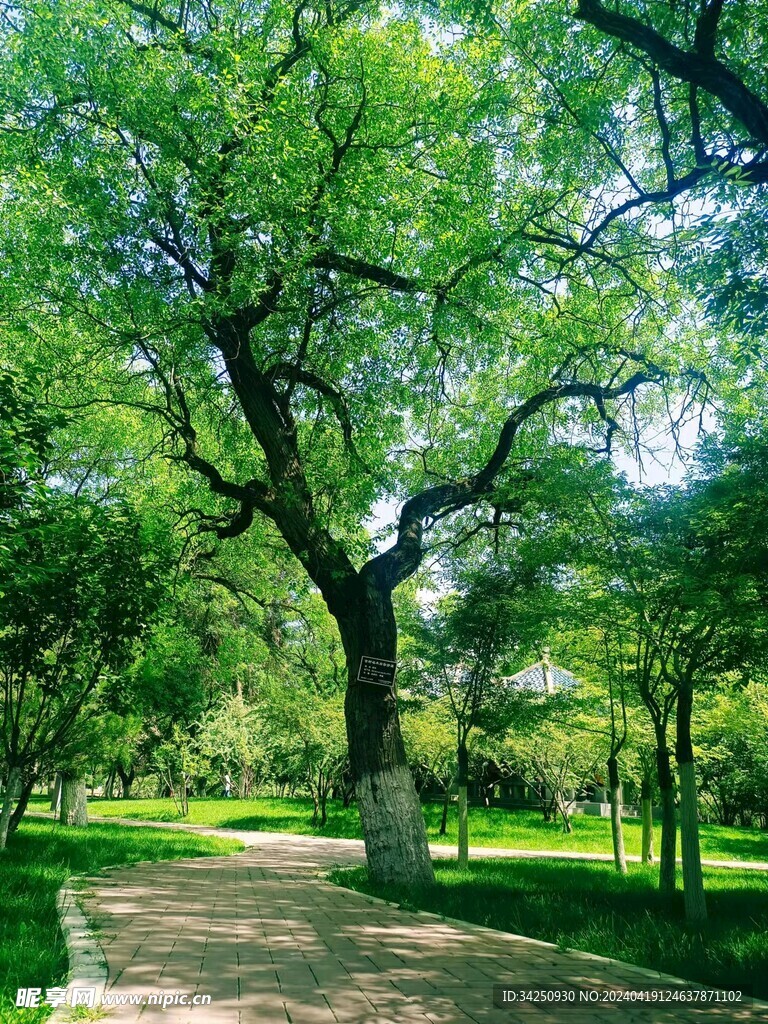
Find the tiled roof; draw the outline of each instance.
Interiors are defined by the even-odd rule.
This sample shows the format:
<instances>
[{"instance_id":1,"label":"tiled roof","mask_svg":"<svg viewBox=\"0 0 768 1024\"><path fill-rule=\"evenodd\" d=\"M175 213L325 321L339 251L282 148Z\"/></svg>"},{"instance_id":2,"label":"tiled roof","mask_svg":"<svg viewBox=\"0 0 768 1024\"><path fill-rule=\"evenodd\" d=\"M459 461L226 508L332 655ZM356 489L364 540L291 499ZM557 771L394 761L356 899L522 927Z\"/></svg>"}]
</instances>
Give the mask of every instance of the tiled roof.
<instances>
[{"instance_id":1,"label":"tiled roof","mask_svg":"<svg viewBox=\"0 0 768 1024\"><path fill-rule=\"evenodd\" d=\"M538 692L546 692L545 664L542 660L511 676L503 678L502 682L511 686L516 689L527 690ZM578 685L578 680L573 674L550 662L548 668L551 678L553 689L570 688Z\"/></svg>"}]
</instances>

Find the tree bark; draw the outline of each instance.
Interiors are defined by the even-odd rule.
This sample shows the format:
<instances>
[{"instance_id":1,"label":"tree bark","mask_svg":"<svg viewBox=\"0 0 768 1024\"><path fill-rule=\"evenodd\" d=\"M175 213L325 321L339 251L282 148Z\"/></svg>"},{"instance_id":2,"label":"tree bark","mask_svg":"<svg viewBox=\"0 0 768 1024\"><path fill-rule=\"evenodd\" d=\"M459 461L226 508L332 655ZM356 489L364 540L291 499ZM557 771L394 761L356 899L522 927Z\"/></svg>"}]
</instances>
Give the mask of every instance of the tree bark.
<instances>
[{"instance_id":1,"label":"tree bark","mask_svg":"<svg viewBox=\"0 0 768 1024\"><path fill-rule=\"evenodd\" d=\"M445 835L447 831L447 821L450 802L451 791L455 782L452 777L446 784L442 810L441 821L439 831L439 835Z\"/></svg>"},{"instance_id":2,"label":"tree bark","mask_svg":"<svg viewBox=\"0 0 768 1024\"><path fill-rule=\"evenodd\" d=\"M567 800L563 795L556 795L556 803L557 809L561 817L563 834L571 834L573 830Z\"/></svg>"},{"instance_id":3,"label":"tree bark","mask_svg":"<svg viewBox=\"0 0 768 1024\"><path fill-rule=\"evenodd\" d=\"M310 783L310 793L313 804L313 814L311 820L311 824L314 828L318 824L319 808L319 800L318 793L314 785Z\"/></svg>"},{"instance_id":4,"label":"tree bark","mask_svg":"<svg viewBox=\"0 0 768 1024\"><path fill-rule=\"evenodd\" d=\"M468 814L467 796L468 792L468 751L464 742L459 742L457 750L457 759L458 765L457 774L458 796L458 867L462 870L467 870L469 861Z\"/></svg>"},{"instance_id":5,"label":"tree bark","mask_svg":"<svg viewBox=\"0 0 768 1024\"><path fill-rule=\"evenodd\" d=\"M131 793L131 787L135 778L135 768L131 767L130 771L125 771L121 764L117 764L116 769L117 773L120 778L122 786L122 799L130 799Z\"/></svg>"},{"instance_id":6,"label":"tree bark","mask_svg":"<svg viewBox=\"0 0 768 1024\"><path fill-rule=\"evenodd\" d=\"M686 920L691 924L697 925L705 922L707 918L706 898L704 890L699 838L696 776L690 729L693 699L692 687L686 686L680 689L677 718L676 755L680 784L681 843L684 901Z\"/></svg>"},{"instance_id":7,"label":"tree bark","mask_svg":"<svg viewBox=\"0 0 768 1024\"><path fill-rule=\"evenodd\" d=\"M31 774L25 780L22 786L17 804L10 818L8 829L9 834L16 831L26 811L31 794L37 779L37 775Z\"/></svg>"},{"instance_id":8,"label":"tree bark","mask_svg":"<svg viewBox=\"0 0 768 1024\"><path fill-rule=\"evenodd\" d=\"M647 777L643 777L641 788L642 841L641 848L641 863L646 864L652 864L654 860L653 839L652 794L651 780Z\"/></svg>"},{"instance_id":9,"label":"tree bark","mask_svg":"<svg viewBox=\"0 0 768 1024\"><path fill-rule=\"evenodd\" d=\"M768 108L731 69L708 52L686 51L670 42L646 22L605 8L599 0L579 0L576 17L589 22L599 30L634 46L649 56L657 65L675 78L706 90L718 99L747 129L754 139L764 144L768 142Z\"/></svg>"},{"instance_id":10,"label":"tree bark","mask_svg":"<svg viewBox=\"0 0 768 1024\"><path fill-rule=\"evenodd\" d=\"M0 812L0 850L5 849L7 840L15 791L18 785L20 774L19 769L15 767L10 767L6 779L6 785L2 808Z\"/></svg>"},{"instance_id":11,"label":"tree bark","mask_svg":"<svg viewBox=\"0 0 768 1024\"><path fill-rule=\"evenodd\" d=\"M671 768L669 752L666 745L666 736L657 736L657 744L656 753L658 778L662 811L660 854L659 892L669 896L674 894L676 886L676 853L677 827L675 807L674 779Z\"/></svg>"},{"instance_id":12,"label":"tree bark","mask_svg":"<svg viewBox=\"0 0 768 1024\"><path fill-rule=\"evenodd\" d=\"M51 797L50 809L55 816L59 812L61 800L62 780L62 776L60 772L57 772L55 778L53 790Z\"/></svg>"},{"instance_id":13,"label":"tree bark","mask_svg":"<svg viewBox=\"0 0 768 1024\"><path fill-rule=\"evenodd\" d=\"M362 655L396 661L397 633L390 592L376 584L376 579L359 576L348 592L343 606L330 609L336 615L347 659L348 685L345 700L345 712L351 769L360 816L369 870L374 879L385 884L397 882L413 885L432 885L434 880L424 818L403 744L395 695L390 688L356 681Z\"/></svg>"},{"instance_id":14,"label":"tree bark","mask_svg":"<svg viewBox=\"0 0 768 1024\"><path fill-rule=\"evenodd\" d=\"M622 796L618 762L615 757L610 757L607 762L609 783L611 818L611 827L615 869L623 875L627 875L627 863L625 850L621 817L621 802Z\"/></svg>"},{"instance_id":15,"label":"tree bark","mask_svg":"<svg viewBox=\"0 0 768 1024\"><path fill-rule=\"evenodd\" d=\"M87 823L87 799L85 779L73 773L63 772L62 777L60 824L67 826L85 827Z\"/></svg>"},{"instance_id":16,"label":"tree bark","mask_svg":"<svg viewBox=\"0 0 768 1024\"><path fill-rule=\"evenodd\" d=\"M327 821L327 802L329 790L329 784L324 779L321 791L320 802L320 810L321 814L320 821L320 827L325 828Z\"/></svg>"}]
</instances>

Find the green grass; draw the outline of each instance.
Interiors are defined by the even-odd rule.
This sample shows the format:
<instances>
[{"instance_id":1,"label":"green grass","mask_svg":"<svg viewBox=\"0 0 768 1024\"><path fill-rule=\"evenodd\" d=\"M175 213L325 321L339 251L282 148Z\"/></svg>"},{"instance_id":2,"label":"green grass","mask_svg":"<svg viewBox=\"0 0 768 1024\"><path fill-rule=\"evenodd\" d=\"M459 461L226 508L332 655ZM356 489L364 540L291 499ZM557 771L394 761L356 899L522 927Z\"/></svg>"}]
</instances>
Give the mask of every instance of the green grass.
<instances>
[{"instance_id":1,"label":"green grass","mask_svg":"<svg viewBox=\"0 0 768 1024\"><path fill-rule=\"evenodd\" d=\"M420 889L372 884L365 868L337 869L330 877L335 883L403 905L559 944L560 948L583 950L715 986L751 989L756 997L768 999L768 875L757 871L714 869L704 871L711 920L702 931L692 931L684 925L681 894L671 905L656 892L656 872L634 864L627 878L621 878L608 863L502 859L471 862L469 870L462 873L451 860L437 861L435 887Z\"/></svg>"},{"instance_id":2,"label":"green grass","mask_svg":"<svg viewBox=\"0 0 768 1024\"><path fill-rule=\"evenodd\" d=\"M44 1020L50 1009L16 1010L15 1003L16 988L34 986L44 989L64 983L68 967L66 949L59 929L56 905L57 892L71 874L95 871L104 866L148 860L154 861L234 853L244 848L241 842L181 831L128 827L111 824L92 823L85 829L63 828L48 821L27 819L9 839L8 847L0 856L0 1019L26 1024Z\"/></svg>"},{"instance_id":3,"label":"green grass","mask_svg":"<svg viewBox=\"0 0 768 1024\"><path fill-rule=\"evenodd\" d=\"M357 807L343 808L341 801L329 801L329 820L324 830L311 825L312 805L309 799L264 798L253 800L200 798L190 800L189 823L243 829L345 838L361 838ZM512 849L611 853L610 820L589 816L577 816L574 820L574 831L566 836L558 824L545 823L539 811L514 811L498 808L475 808L469 810L470 843L475 846L488 846ZM701 825L702 856L706 859L768 860L768 833L757 830L709 825ZM180 821L172 800L94 800L90 801L91 811L95 815L118 816L148 821ZM455 846L457 839L456 807L450 809L448 836L438 836L442 808L435 803L423 806L430 842ZM640 854L641 827L639 819L624 819L625 843L629 854ZM40 799L32 809L47 808L47 801Z\"/></svg>"}]
</instances>

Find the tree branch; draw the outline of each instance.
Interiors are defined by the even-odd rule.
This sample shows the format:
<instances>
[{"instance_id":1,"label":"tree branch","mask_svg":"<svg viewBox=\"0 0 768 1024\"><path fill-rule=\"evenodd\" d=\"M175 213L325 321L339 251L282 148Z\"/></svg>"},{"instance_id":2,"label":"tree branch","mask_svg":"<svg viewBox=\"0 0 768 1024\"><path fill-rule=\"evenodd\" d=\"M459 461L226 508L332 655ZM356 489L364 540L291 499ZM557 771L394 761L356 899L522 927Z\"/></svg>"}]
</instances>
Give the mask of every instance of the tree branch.
<instances>
[{"instance_id":1,"label":"tree branch","mask_svg":"<svg viewBox=\"0 0 768 1024\"><path fill-rule=\"evenodd\" d=\"M746 86L744 82L724 64L713 56L714 35L722 4L721 0L711 0L697 23L696 35L697 51L687 51L671 43L652 27L635 18L607 10L599 0L579 0L575 16L592 25L600 31L635 47L651 58L657 66L679 80L704 89L717 98L725 108L745 126L755 140L764 145L768 144L768 106Z\"/></svg>"},{"instance_id":2,"label":"tree branch","mask_svg":"<svg viewBox=\"0 0 768 1024\"><path fill-rule=\"evenodd\" d=\"M588 398L595 402L599 410L607 401L631 394L644 383L660 383L664 374L653 375L639 370L622 384L608 387L588 383L574 382L553 385L532 396L512 411L501 428L495 449L485 464L476 474L461 481L432 486L423 490L405 502L400 516L397 541L392 547L367 563L360 572L377 576L392 588L415 572L422 559L423 522L426 517L459 510L474 503L492 492L494 481L505 465L520 427L537 412L548 405L573 397Z\"/></svg>"}]
</instances>

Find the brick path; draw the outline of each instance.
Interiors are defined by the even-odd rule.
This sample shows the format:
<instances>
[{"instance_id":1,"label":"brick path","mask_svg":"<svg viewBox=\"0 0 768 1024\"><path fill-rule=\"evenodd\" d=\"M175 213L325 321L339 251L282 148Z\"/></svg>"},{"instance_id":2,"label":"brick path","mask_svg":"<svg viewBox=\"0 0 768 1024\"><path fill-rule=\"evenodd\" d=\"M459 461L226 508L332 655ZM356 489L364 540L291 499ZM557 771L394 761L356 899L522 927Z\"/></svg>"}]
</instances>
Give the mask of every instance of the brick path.
<instances>
[{"instance_id":1,"label":"brick path","mask_svg":"<svg viewBox=\"0 0 768 1024\"><path fill-rule=\"evenodd\" d=\"M83 905L98 929L110 970L107 995L195 993L211 995L211 1005L200 1007L121 1006L110 1011L108 1020L138 1024L364 1024L602 1024L652 1024L768 1020L768 1010L620 1008L508 1011L492 1007L492 985L540 985L573 982L595 986L625 983L650 984L646 973L576 953L563 953L535 941L394 908L320 881L317 874L335 864L362 863L361 846L343 840L226 831L253 845L241 855L119 868L90 880L91 892Z\"/></svg>"}]
</instances>

